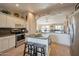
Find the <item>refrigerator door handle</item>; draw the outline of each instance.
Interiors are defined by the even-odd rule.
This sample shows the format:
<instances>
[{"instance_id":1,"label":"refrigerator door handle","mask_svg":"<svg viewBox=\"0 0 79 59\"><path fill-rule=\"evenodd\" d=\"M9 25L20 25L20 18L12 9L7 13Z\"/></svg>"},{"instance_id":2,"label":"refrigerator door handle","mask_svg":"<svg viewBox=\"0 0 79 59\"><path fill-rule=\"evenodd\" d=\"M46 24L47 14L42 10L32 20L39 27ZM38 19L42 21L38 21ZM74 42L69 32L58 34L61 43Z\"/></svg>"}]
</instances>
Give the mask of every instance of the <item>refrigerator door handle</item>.
<instances>
[{"instance_id":1,"label":"refrigerator door handle","mask_svg":"<svg viewBox=\"0 0 79 59\"><path fill-rule=\"evenodd\" d=\"M73 34L72 39L72 44L74 41L74 27L72 23Z\"/></svg>"}]
</instances>

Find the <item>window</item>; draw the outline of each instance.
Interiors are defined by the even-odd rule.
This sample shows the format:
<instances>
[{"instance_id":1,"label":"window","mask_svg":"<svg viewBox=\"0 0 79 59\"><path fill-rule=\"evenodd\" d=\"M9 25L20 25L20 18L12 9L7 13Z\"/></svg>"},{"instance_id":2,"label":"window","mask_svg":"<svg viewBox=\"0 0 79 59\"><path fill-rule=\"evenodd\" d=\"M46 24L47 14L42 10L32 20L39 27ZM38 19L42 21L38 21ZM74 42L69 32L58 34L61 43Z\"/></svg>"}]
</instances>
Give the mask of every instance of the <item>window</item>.
<instances>
[{"instance_id":1,"label":"window","mask_svg":"<svg viewBox=\"0 0 79 59\"><path fill-rule=\"evenodd\" d=\"M50 27L47 25L48 26L44 25L46 26L41 26L41 32L49 32L50 31Z\"/></svg>"},{"instance_id":2,"label":"window","mask_svg":"<svg viewBox=\"0 0 79 59\"><path fill-rule=\"evenodd\" d=\"M64 30L64 26L62 25L55 25L54 28L56 30Z\"/></svg>"}]
</instances>

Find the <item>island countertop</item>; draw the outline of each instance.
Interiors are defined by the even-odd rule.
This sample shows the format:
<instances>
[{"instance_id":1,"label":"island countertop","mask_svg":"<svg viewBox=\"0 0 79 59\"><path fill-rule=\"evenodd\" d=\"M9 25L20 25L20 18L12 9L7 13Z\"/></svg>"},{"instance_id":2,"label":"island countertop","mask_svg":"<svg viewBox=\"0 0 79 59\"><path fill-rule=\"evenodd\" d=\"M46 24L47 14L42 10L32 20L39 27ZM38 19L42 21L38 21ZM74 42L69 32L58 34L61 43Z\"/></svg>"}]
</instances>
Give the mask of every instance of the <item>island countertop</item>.
<instances>
[{"instance_id":1,"label":"island countertop","mask_svg":"<svg viewBox=\"0 0 79 59\"><path fill-rule=\"evenodd\" d=\"M26 37L34 38L39 39L48 39L48 37L46 37L40 36L40 37L28 36L26 34Z\"/></svg>"},{"instance_id":2,"label":"island countertop","mask_svg":"<svg viewBox=\"0 0 79 59\"><path fill-rule=\"evenodd\" d=\"M49 49L50 43L51 45L49 37L47 37L39 35L34 35L26 34L26 38L25 41L28 42L34 42L35 43L42 44L46 45L46 55L49 55L48 51Z\"/></svg>"},{"instance_id":3,"label":"island countertop","mask_svg":"<svg viewBox=\"0 0 79 59\"><path fill-rule=\"evenodd\" d=\"M26 34L25 37L35 38L40 39L48 39L49 37L42 36L42 34L38 35L32 34Z\"/></svg>"}]
</instances>

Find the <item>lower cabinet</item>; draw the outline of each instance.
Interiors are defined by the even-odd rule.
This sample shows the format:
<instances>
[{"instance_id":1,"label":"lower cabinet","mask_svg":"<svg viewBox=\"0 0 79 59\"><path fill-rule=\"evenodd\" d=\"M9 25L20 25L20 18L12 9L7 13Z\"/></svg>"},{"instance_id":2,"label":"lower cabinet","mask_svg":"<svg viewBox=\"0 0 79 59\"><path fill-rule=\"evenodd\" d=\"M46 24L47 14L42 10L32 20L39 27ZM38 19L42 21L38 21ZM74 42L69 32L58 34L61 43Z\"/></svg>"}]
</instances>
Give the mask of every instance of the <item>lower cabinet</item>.
<instances>
[{"instance_id":1,"label":"lower cabinet","mask_svg":"<svg viewBox=\"0 0 79 59\"><path fill-rule=\"evenodd\" d=\"M15 46L15 36L10 36L9 41L9 48L11 48Z\"/></svg>"},{"instance_id":2,"label":"lower cabinet","mask_svg":"<svg viewBox=\"0 0 79 59\"><path fill-rule=\"evenodd\" d=\"M0 37L0 51L2 51L2 41Z\"/></svg>"},{"instance_id":3,"label":"lower cabinet","mask_svg":"<svg viewBox=\"0 0 79 59\"><path fill-rule=\"evenodd\" d=\"M1 42L2 42L1 46L2 44L2 51L9 49L8 48L8 37L4 37Z\"/></svg>"},{"instance_id":4,"label":"lower cabinet","mask_svg":"<svg viewBox=\"0 0 79 59\"><path fill-rule=\"evenodd\" d=\"M9 49L15 46L15 35L11 35L13 36L1 37L0 40L0 52L4 51L5 50Z\"/></svg>"}]
</instances>

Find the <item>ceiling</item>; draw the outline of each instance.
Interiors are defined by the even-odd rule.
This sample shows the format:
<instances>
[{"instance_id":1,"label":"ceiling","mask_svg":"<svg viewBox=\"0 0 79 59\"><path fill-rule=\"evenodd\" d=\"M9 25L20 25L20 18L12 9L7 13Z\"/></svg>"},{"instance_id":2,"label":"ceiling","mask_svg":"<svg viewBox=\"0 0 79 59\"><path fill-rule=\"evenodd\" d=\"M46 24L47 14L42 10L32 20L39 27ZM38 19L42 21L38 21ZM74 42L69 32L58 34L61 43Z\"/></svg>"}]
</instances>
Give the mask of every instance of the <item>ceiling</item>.
<instances>
[{"instance_id":1,"label":"ceiling","mask_svg":"<svg viewBox=\"0 0 79 59\"><path fill-rule=\"evenodd\" d=\"M15 3L0 3L0 7L3 7L7 9L8 8L12 10L24 12L27 11L34 12L47 8L49 6L54 5L56 4L52 4L44 3L45 4L39 3L18 3L19 5L17 8Z\"/></svg>"},{"instance_id":2,"label":"ceiling","mask_svg":"<svg viewBox=\"0 0 79 59\"><path fill-rule=\"evenodd\" d=\"M53 15L58 14L64 14L68 15L75 11L75 4L73 3L69 3L59 4L60 3L56 4L53 6L52 5L38 12L37 12L40 16L40 14L44 15L51 14Z\"/></svg>"},{"instance_id":3,"label":"ceiling","mask_svg":"<svg viewBox=\"0 0 79 59\"><path fill-rule=\"evenodd\" d=\"M19 5L17 8L15 3L0 3L0 7L3 8L10 9L8 10L16 11L24 13L30 11L28 12L32 12L39 15L51 14L62 13L62 12L66 14L69 13L70 13L75 10L74 9L75 4L73 3L62 3L64 4L56 3L18 3Z\"/></svg>"}]
</instances>

